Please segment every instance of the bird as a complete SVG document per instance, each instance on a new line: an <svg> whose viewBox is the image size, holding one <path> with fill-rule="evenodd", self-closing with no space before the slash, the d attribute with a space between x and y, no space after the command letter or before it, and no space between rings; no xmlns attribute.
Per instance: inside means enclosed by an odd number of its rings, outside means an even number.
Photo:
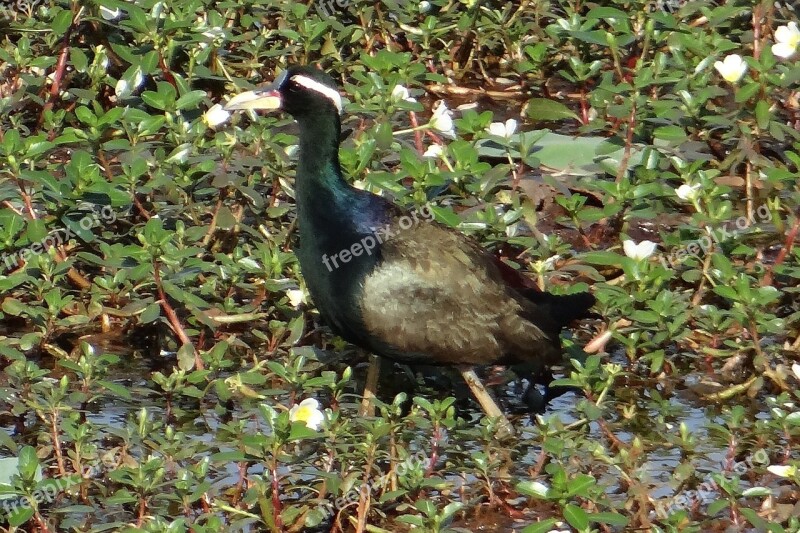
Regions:
<svg viewBox="0 0 800 533"><path fill-rule="evenodd" d="M384 197L352 186L343 175L339 160L342 102L337 84L328 74L312 65L293 65L282 71L271 84L234 95L223 106L226 111L277 110L290 114L299 125L299 152L294 186L300 247L295 250L307 289L322 318L337 335L377 356L404 363L457 367L487 415L498 418L500 433L513 435L513 428L487 392L473 369L478 366L523 364L533 372L544 372L562 358L560 331L575 320L587 316L596 299L588 292L561 295L535 290L520 281L524 276L489 253L476 240L427 216L421 211L405 210ZM374 361L368 373L365 400L374 396L378 366Z"/></svg>

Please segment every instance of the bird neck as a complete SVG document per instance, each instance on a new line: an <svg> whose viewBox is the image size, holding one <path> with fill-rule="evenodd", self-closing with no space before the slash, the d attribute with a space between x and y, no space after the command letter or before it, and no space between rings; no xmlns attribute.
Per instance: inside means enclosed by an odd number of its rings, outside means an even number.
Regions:
<svg viewBox="0 0 800 533"><path fill-rule="evenodd" d="M347 203L353 189L344 179L341 172L338 153L341 127L339 117L332 113L298 119L300 129L299 140L299 157L296 182L297 201L301 216L305 215L304 210L334 209Z"/></svg>

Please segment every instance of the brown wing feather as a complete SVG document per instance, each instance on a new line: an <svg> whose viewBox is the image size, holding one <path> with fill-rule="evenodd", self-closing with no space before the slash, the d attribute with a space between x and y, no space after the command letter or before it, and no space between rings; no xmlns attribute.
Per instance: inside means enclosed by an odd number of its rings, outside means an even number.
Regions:
<svg viewBox="0 0 800 533"><path fill-rule="evenodd" d="M510 359L523 361L541 357L544 361L553 357L554 344L541 329L525 317L533 314L536 306L507 286L492 259L481 247L464 235L435 224L421 224L387 240L381 247L382 262L365 278L362 303L363 319L369 334L402 352L429 354L439 364L488 364Z"/></svg>

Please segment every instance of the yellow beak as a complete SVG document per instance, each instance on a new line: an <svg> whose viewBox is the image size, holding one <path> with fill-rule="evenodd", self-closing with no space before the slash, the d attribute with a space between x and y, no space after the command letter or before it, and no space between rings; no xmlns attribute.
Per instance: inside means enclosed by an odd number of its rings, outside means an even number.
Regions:
<svg viewBox="0 0 800 533"><path fill-rule="evenodd" d="M280 109L281 105L281 93L270 86L267 87L241 93L231 98L224 106L225 111L246 110L273 110Z"/></svg>

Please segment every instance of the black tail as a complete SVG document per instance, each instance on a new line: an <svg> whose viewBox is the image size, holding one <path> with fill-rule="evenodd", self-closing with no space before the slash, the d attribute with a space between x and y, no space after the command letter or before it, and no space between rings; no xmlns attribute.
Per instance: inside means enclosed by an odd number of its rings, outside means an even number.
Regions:
<svg viewBox="0 0 800 533"><path fill-rule="evenodd" d="M597 315L588 311L596 303L596 298L588 292L584 292L566 295L556 295L545 292L539 292L530 290L525 292L525 296L543 309L548 315L547 317L552 324L559 328L566 326L575 320L585 318L596 317Z"/></svg>

